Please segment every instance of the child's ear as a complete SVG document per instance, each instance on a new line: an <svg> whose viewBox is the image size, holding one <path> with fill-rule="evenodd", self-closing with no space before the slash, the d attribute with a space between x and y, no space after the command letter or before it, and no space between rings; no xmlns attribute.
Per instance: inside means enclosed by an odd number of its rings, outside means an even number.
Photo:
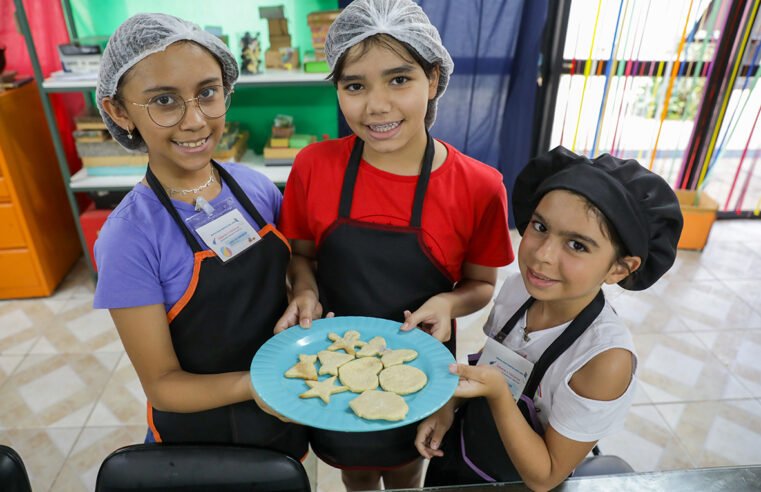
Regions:
<svg viewBox="0 0 761 492"><path fill-rule="evenodd" d="M115 123L126 131L132 131L135 127L134 123L132 123L131 119L122 105L110 97L107 97L102 100L102 105L104 110Z"/></svg>
<svg viewBox="0 0 761 492"><path fill-rule="evenodd" d="M439 65L435 65L433 69L429 77L428 76L429 82L429 94L428 99L431 100L435 98L438 91L438 85L440 74L440 69Z"/></svg>
<svg viewBox="0 0 761 492"><path fill-rule="evenodd" d="M616 284L620 282L628 276L636 271L641 265L641 258L636 256L626 256L614 262L609 271L605 279L605 283L610 284Z"/></svg>

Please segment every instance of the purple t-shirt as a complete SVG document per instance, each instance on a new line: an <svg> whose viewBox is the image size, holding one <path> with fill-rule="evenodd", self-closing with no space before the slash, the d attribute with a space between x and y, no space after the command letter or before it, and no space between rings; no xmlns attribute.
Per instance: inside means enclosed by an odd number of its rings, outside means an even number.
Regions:
<svg viewBox="0 0 761 492"><path fill-rule="evenodd" d="M98 279L94 299L94 308L100 309L134 307L163 303L168 312L185 291L191 279L193 268L193 253L182 232L150 188L142 184L137 184L109 216L100 232L94 247L95 260L98 266ZM247 195L266 222L276 225L283 197L280 191L265 175L241 165L228 163L223 165ZM229 187L223 183L221 193L210 202L213 207L231 196L245 218L259 231L258 225L233 196ZM191 204L175 200L171 200L183 221L197 213ZM190 228L202 248L206 249L200 237Z"/></svg>

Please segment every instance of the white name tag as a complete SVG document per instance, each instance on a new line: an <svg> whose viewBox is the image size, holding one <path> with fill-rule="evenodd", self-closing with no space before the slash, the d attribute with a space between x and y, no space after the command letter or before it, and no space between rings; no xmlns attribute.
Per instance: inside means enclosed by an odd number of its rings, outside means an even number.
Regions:
<svg viewBox="0 0 761 492"><path fill-rule="evenodd" d="M508 385L513 396L516 401L520 398L529 377L534 367L533 363L491 338L487 338L485 346L477 365L491 365L497 367L502 373Z"/></svg>
<svg viewBox="0 0 761 492"><path fill-rule="evenodd" d="M238 209L233 209L197 228L196 231L208 247L213 250L222 261L226 262L251 246L261 239L259 235L243 216Z"/></svg>

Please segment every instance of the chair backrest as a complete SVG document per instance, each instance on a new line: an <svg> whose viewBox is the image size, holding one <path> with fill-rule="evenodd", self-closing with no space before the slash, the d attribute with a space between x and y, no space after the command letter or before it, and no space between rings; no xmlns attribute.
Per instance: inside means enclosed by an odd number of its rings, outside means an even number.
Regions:
<svg viewBox="0 0 761 492"><path fill-rule="evenodd" d="M310 486L306 472L300 462L284 454L266 449L247 446L226 445L156 444L139 444L118 449L109 455L102 463L97 477L96 492L123 492L131 490L191 491L212 490L222 492L253 491L284 492L309 492Z"/></svg>
<svg viewBox="0 0 761 492"><path fill-rule="evenodd" d="M584 477L591 476L612 475L630 473L634 472L633 468L623 459L614 455L597 455L591 457L585 458L576 468L573 473L572 477Z"/></svg>
<svg viewBox="0 0 761 492"><path fill-rule="evenodd" d="M16 451L8 446L0 445L0 489L5 492L31 492L31 485L25 467L21 458Z"/></svg>

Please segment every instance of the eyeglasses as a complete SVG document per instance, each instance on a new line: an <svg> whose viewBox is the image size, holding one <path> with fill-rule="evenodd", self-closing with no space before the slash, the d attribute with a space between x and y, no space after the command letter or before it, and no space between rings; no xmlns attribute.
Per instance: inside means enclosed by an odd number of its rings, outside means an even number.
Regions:
<svg viewBox="0 0 761 492"><path fill-rule="evenodd" d="M226 89L222 85L206 87L200 90L194 98L184 100L177 94L168 93L155 96L144 104L128 101L132 104L146 109L151 120L157 125L163 127L173 127L183 119L187 109L187 103L195 102L201 112L206 118L213 119L219 118L225 115L230 106L232 89Z"/></svg>

